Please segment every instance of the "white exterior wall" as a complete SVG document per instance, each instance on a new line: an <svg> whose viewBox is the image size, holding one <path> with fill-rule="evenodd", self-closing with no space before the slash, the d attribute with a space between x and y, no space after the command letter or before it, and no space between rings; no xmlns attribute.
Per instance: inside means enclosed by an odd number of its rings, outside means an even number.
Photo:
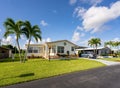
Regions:
<svg viewBox="0 0 120 88"><path fill-rule="evenodd" d="M44 50L44 46L43 45L35 46L37 45L33 45L29 47L34 47L32 48L37 47L39 48L37 49L41 48L42 49L42 53L40 53L41 51L38 53L33 53L35 52L29 53L27 53L27 56L33 56L31 55L38 56L44 56L45 55Z"/></svg>
<svg viewBox="0 0 120 88"><path fill-rule="evenodd" d="M40 45L36 44L34 45L30 45L30 47L39 47L37 48L42 47L43 47L43 52L41 53L27 53L27 56L33 56L31 55L38 56L42 56L46 58L49 58L49 47L51 47L50 52L50 56L56 56L58 52L57 53L58 46L60 46L64 47L64 53L60 53L63 54L67 54L67 52L68 50L70 55L75 55L75 45L69 42L65 41L62 41L58 42L47 43ZM55 46L55 50L56 52L55 53L51 51L54 51L52 50L52 46ZM71 51L71 47L74 47L74 51ZM65 42L66 44L67 45L64 44Z"/></svg>
<svg viewBox="0 0 120 88"><path fill-rule="evenodd" d="M51 53L50 54L51 56L55 56L53 55L57 54L57 47L59 46L63 46L64 48L64 53L62 54L67 54L67 52L68 50L70 55L74 55L75 53L75 48L74 51L71 51L71 47L74 47L74 45L68 42L64 41L63 40L63 42L57 42L52 45L55 45L56 47L56 53ZM66 45L64 45L64 42L66 43ZM50 51L52 52L52 50Z"/></svg>

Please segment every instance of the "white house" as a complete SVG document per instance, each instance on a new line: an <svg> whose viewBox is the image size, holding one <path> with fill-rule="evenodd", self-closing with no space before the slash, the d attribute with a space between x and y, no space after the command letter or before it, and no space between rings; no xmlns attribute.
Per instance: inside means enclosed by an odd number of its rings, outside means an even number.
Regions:
<svg viewBox="0 0 120 88"><path fill-rule="evenodd" d="M50 58L48 57L54 58L58 58L59 55L65 55L69 54L71 56L75 56L76 55L75 50L76 47L79 47L77 45L67 40L58 40L60 41L48 42L47 42L43 44L30 44L30 46L27 52L27 56L30 57L39 57Z"/></svg>

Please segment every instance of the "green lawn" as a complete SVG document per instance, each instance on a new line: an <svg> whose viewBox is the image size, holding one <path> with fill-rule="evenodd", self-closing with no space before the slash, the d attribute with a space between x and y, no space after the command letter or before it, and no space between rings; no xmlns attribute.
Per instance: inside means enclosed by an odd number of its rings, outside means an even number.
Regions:
<svg viewBox="0 0 120 88"><path fill-rule="evenodd" d="M112 61L119 62L120 62L120 58L102 58L102 60Z"/></svg>
<svg viewBox="0 0 120 88"><path fill-rule="evenodd" d="M82 59L76 60L53 60L49 62L48 60L40 59L33 59L31 60L31 59L29 60L25 63L20 63L19 61L13 62L0 62L0 86L8 85L22 82L33 80L41 78L45 78L48 77L62 74L76 71L89 69L98 67L105 66L104 64L100 63L95 61Z"/></svg>

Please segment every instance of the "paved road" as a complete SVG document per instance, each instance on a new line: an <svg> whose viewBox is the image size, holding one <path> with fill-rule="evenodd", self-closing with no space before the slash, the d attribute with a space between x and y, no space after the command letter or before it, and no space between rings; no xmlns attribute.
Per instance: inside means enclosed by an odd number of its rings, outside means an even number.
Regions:
<svg viewBox="0 0 120 88"><path fill-rule="evenodd" d="M120 65L112 65L114 66L109 66L101 68L94 69L86 71L79 72L75 72L59 76L43 79L38 80L24 83L13 85L6 87L2 87L5 88L120 88Z"/></svg>

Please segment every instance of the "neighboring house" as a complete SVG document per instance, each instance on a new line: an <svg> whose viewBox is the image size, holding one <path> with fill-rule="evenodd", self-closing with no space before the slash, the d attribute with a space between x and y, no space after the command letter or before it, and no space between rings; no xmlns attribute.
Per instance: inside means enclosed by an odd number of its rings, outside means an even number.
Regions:
<svg viewBox="0 0 120 88"><path fill-rule="evenodd" d="M67 40L58 40L60 41L48 42L47 42L43 44L30 44L29 48L27 52L27 56L30 57L43 57L48 59L49 57L52 58L58 58L60 54L61 55L65 55L69 54L71 56L76 56L75 49L76 47L80 47L75 44Z"/></svg>
<svg viewBox="0 0 120 88"><path fill-rule="evenodd" d="M94 48L86 48L82 49L76 49L76 53L78 53L79 50L81 53L80 52L81 56L87 56L93 54L94 54ZM97 50L97 55L101 56L102 55L107 55L111 53L111 49L107 47L98 47Z"/></svg>
<svg viewBox="0 0 120 88"><path fill-rule="evenodd" d="M6 48L0 46L0 59L8 58L11 57L12 51L10 49Z"/></svg>

